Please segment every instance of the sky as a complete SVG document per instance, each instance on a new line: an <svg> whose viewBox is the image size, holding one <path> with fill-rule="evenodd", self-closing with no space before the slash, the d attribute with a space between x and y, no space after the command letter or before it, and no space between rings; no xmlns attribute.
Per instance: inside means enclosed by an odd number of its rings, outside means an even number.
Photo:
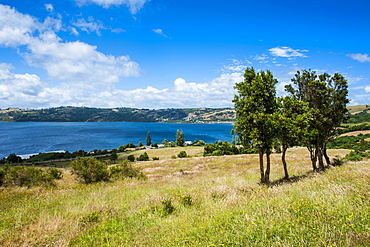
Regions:
<svg viewBox="0 0 370 247"><path fill-rule="evenodd" d="M253 67L257 70L270 70L279 82L276 87L278 96L285 95L284 87L298 70L311 69L320 73L340 73L348 80L350 105L370 104L370 1L366 0L299 0L278 1L274 0L211 0L9 0L0 0L0 109L13 107L35 109L63 106L79 106L108 108L123 107L148 108L153 109L174 108L233 107L234 84L243 81L243 72L248 67Z"/></svg>

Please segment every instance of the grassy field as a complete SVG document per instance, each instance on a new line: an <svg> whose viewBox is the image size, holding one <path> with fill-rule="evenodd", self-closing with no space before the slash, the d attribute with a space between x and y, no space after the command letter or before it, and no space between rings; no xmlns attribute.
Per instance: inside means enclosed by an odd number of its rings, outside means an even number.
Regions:
<svg viewBox="0 0 370 247"><path fill-rule="evenodd" d="M348 109L351 114L356 114L361 112L365 110L369 110L370 106L368 105L358 105L354 106L348 106Z"/></svg>
<svg viewBox="0 0 370 247"><path fill-rule="evenodd" d="M258 155L242 155L215 157L200 157L201 148L186 148L186 152L195 157L179 159L170 159L183 149L175 149L147 150L149 157L160 157L159 161L137 162L133 166L140 167L149 179L145 181L129 179L122 181L89 185L78 184L70 174L68 170L64 170L64 177L55 188L0 188L0 246L327 246L370 246L370 167L368 162L348 163L342 166L328 169L325 173L312 173L308 153L305 149L297 148L290 150L286 156L293 179L288 183L280 180L283 176L279 154L272 155L272 186L259 185ZM344 156L348 150L328 150L331 156Z"/></svg>

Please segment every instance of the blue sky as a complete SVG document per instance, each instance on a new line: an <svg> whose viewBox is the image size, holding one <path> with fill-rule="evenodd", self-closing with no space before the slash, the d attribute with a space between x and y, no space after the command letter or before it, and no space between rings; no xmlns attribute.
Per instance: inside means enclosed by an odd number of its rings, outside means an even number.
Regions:
<svg viewBox="0 0 370 247"><path fill-rule="evenodd" d="M279 82L277 86L278 95L284 95L284 85L288 84L297 70L310 69L331 74L338 72L345 76L349 83L350 105L370 104L370 2L363 0L344 1L320 0L283 1L267 0L254 1L244 0L214 1L198 0L69 0L0 0L0 108L16 107L25 108L44 108L62 106L162 108L208 107L232 107L235 83L243 80L242 75L247 65L259 70L271 70Z"/></svg>

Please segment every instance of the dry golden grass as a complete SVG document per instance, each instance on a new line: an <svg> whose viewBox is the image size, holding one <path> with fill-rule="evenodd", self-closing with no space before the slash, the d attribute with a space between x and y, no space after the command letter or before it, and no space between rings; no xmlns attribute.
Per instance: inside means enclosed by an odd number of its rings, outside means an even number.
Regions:
<svg viewBox="0 0 370 247"><path fill-rule="evenodd" d="M359 131L354 131L346 133L345 133L339 136L358 136L360 134L364 134L362 135L369 134L370 134L370 130L363 130Z"/></svg>
<svg viewBox="0 0 370 247"><path fill-rule="evenodd" d="M370 241L370 212L369 208L370 168L367 161L348 164L330 169L324 173L312 173L308 151L304 148L291 148L286 155L292 180L288 182L279 181L283 176L280 154L272 154L271 186L259 186L258 154L214 157L169 158L184 149L174 149L144 150L137 153L147 151L150 157L164 157L158 161L136 162L132 165L140 168L148 177L147 181L129 179L121 181L88 185L78 184L66 169L56 188L0 188L0 246L214 246L366 246ZM329 150L329 155L344 157L348 150ZM174 208L174 213L164 214L166 199ZM187 154L199 155L202 150L198 148L186 148ZM183 198L191 198L191 205L184 204Z"/></svg>

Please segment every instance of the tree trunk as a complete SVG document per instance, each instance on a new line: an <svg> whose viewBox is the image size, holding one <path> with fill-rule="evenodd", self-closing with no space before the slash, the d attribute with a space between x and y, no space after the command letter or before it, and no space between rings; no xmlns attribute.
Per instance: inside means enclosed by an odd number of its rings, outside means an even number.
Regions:
<svg viewBox="0 0 370 247"><path fill-rule="evenodd" d="M325 170L325 168L323 158L323 152L322 147L319 147L317 150L317 155L319 166L319 170L321 171Z"/></svg>
<svg viewBox="0 0 370 247"><path fill-rule="evenodd" d="M311 147L308 146L307 149L309 150L310 154L311 161L313 169L313 171L317 171L317 165L316 167L317 157L317 151Z"/></svg>
<svg viewBox="0 0 370 247"><path fill-rule="evenodd" d="M331 164L329 156L327 154L327 150L326 145L323 150L323 154L325 158L327 165L330 166Z"/></svg>
<svg viewBox="0 0 370 247"><path fill-rule="evenodd" d="M284 179L289 179L288 169L287 168L287 164L285 158L286 153L287 149L285 145L283 145L282 148L282 161L285 175Z"/></svg>
<svg viewBox="0 0 370 247"><path fill-rule="evenodd" d="M265 179L264 167L263 156L263 151L262 147L259 147L258 149L259 155L260 169L261 179L261 183L264 183Z"/></svg>
<svg viewBox="0 0 370 247"><path fill-rule="evenodd" d="M268 150L266 153L266 159L267 165L266 163L265 179L265 184L267 184L271 181L269 181L270 169L270 153Z"/></svg>

